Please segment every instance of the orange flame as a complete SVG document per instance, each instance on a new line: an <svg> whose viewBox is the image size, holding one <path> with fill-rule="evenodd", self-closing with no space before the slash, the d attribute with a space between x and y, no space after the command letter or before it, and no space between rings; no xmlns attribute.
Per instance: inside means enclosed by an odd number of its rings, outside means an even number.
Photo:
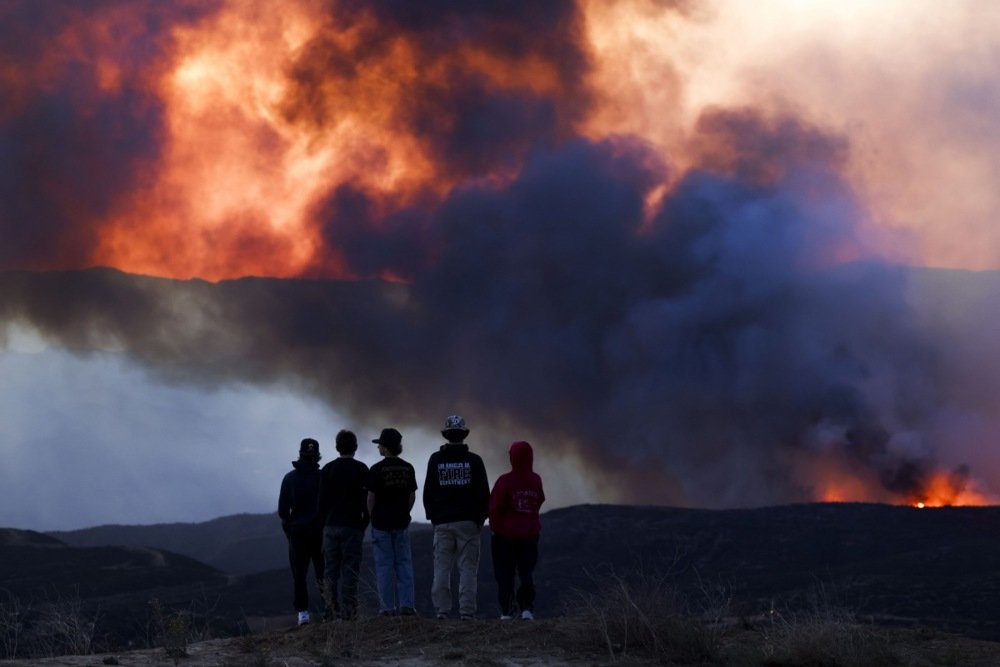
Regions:
<svg viewBox="0 0 1000 667"><path fill-rule="evenodd" d="M113 218L103 223L100 246L91 261L132 272L178 278L198 277L213 280L251 274L286 277L306 274L342 278L348 277L335 248L325 247L319 222L313 219L317 204L340 185L348 184L374 194L390 211L406 204L415 193L445 193L461 175L430 154L424 139L405 126L400 113L414 103L423 88L445 87L457 67L497 86L554 94L561 86L552 64L533 54L500 56L470 45L432 58L420 55L416 45L402 36L386 40L387 52L352 63L349 72L339 73L325 64L324 49L346 54L359 47L365 26L363 17L349 27L334 25L316 3L231 3L212 20L174 30L175 54L156 85L165 107L163 160L149 169L146 187L132 195ZM458 120L441 115L434 120L445 127Z"/></svg>

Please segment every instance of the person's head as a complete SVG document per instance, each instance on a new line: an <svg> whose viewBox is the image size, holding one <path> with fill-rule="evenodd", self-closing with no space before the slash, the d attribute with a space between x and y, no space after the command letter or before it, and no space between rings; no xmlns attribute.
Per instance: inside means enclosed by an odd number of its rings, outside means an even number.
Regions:
<svg viewBox="0 0 1000 667"><path fill-rule="evenodd" d="M458 415L453 415L446 418L445 427L442 429L441 433L449 443L459 443L463 442L470 432L466 425L464 418Z"/></svg>
<svg viewBox="0 0 1000 667"><path fill-rule="evenodd" d="M402 437L399 431L393 428L384 428L381 432L380 437L371 441L378 445L381 453L384 455L397 456L402 452Z"/></svg>
<svg viewBox="0 0 1000 667"><path fill-rule="evenodd" d="M531 445L525 441L514 441L509 449L509 456L512 468L516 470L524 470L531 471L533 466L533 451Z"/></svg>
<svg viewBox="0 0 1000 667"><path fill-rule="evenodd" d="M351 456L356 452L358 445L356 435L352 432L348 430L341 430L336 437L335 446L337 451L342 455Z"/></svg>
<svg viewBox="0 0 1000 667"><path fill-rule="evenodd" d="M312 438L306 438L300 441L299 458L304 461L319 461L321 458L318 442Z"/></svg>

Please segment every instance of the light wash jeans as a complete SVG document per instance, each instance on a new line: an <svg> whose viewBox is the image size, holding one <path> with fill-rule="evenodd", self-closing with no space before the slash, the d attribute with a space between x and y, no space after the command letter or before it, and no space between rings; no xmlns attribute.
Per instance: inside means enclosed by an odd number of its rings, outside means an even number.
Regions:
<svg viewBox="0 0 1000 667"><path fill-rule="evenodd" d="M436 524L433 529L434 568L432 587L432 600L438 614L450 614L452 607L451 574L453 567L457 564L459 575L459 613L463 616L475 616L477 609L478 570L480 556L480 528L473 520Z"/></svg>
<svg viewBox="0 0 1000 667"><path fill-rule="evenodd" d="M403 608L415 608L415 600L413 565L408 530L381 531L372 527L373 554L376 572L376 580L379 598L380 612L397 612Z"/></svg>

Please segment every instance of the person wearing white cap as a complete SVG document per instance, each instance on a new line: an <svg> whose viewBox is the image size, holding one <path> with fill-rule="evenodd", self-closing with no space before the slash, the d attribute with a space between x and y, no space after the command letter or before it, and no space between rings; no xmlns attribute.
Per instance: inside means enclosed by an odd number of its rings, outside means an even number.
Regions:
<svg viewBox="0 0 1000 667"><path fill-rule="evenodd" d="M459 576L459 616L466 620L474 618L477 610L478 574L482 528L487 518L490 489L485 466L480 456L472 452L464 441L469 432L464 419L457 415L447 417L442 434L448 441L430 456L423 490L423 503L427 517L433 525L433 564L432 601L439 619L448 618L453 606L451 583L452 570L457 565Z"/></svg>

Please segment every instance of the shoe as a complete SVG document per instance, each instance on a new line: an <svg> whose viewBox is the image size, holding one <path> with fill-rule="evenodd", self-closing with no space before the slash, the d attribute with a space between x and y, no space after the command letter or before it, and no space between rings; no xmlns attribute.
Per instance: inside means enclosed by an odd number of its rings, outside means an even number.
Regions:
<svg viewBox="0 0 1000 667"><path fill-rule="evenodd" d="M384 617L388 617L395 616L396 614L394 610L383 610L378 613L378 615Z"/></svg>
<svg viewBox="0 0 1000 667"><path fill-rule="evenodd" d="M297 622L299 626L306 625L310 623L310 614L307 610L298 612L298 617Z"/></svg>
<svg viewBox="0 0 1000 667"><path fill-rule="evenodd" d="M412 607L402 607L399 611L399 615L404 616L416 616L417 614L416 610Z"/></svg>
<svg viewBox="0 0 1000 667"><path fill-rule="evenodd" d="M523 610L520 616L522 620L534 620L534 616L532 611L528 610Z"/></svg>
<svg viewBox="0 0 1000 667"><path fill-rule="evenodd" d="M467 621L475 620L473 615L465 614L461 614L460 616L460 620Z"/></svg>
<svg viewBox="0 0 1000 667"><path fill-rule="evenodd" d="M441 620L446 620L449 616L445 613L440 612L436 614L436 619Z"/></svg>
<svg viewBox="0 0 1000 667"><path fill-rule="evenodd" d="M513 620L514 618L513 614L509 613L505 613L500 616L500 620L502 621L506 621Z"/></svg>

